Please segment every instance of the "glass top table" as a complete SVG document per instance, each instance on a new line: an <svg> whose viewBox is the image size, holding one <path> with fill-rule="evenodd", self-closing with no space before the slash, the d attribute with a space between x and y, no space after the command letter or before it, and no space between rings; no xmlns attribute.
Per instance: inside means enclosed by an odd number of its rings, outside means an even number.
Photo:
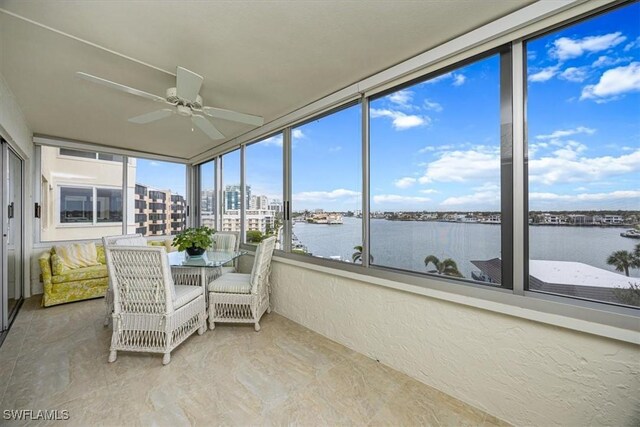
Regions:
<svg viewBox="0 0 640 427"><path fill-rule="evenodd" d="M182 251L171 252L167 254L171 268L172 277L175 285L193 285L205 287L205 298L208 302L208 292L206 291L208 284L217 278L222 274L222 266L233 261L243 255L247 254L247 251L208 250L201 256L189 256L186 252Z"/></svg>
<svg viewBox="0 0 640 427"><path fill-rule="evenodd" d="M246 251L236 251L210 250L205 252L202 256L189 256L186 252L182 251L170 252L168 255L170 267L187 267L218 268L226 264L247 253Z"/></svg>

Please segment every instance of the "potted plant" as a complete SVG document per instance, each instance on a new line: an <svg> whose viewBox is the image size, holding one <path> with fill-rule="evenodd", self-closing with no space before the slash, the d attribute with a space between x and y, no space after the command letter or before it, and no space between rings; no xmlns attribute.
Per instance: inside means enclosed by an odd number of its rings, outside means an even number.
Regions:
<svg viewBox="0 0 640 427"><path fill-rule="evenodd" d="M204 226L199 227L187 228L185 230L175 236L173 240L173 245L178 248L179 251L186 251L189 256L198 256L203 254L212 244L212 236L215 232L215 229Z"/></svg>

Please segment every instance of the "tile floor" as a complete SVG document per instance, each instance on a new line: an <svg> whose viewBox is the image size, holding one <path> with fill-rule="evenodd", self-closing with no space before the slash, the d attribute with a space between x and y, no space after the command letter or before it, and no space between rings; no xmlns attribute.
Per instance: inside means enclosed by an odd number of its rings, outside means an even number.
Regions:
<svg viewBox="0 0 640 427"><path fill-rule="evenodd" d="M109 365L107 361L111 330L102 326L104 301L100 299L75 303L43 309L39 307L39 297L26 300L0 352L0 409L48 409L69 410L70 420L59 425L314 425L452 425L507 425L501 421L309 330L277 314L264 315L261 332L254 332L253 327L221 325L201 336L193 335L172 353L171 363L163 367L160 355L119 352L117 361ZM21 424L42 425L48 422L31 422ZM0 410L0 425L6 422Z"/></svg>

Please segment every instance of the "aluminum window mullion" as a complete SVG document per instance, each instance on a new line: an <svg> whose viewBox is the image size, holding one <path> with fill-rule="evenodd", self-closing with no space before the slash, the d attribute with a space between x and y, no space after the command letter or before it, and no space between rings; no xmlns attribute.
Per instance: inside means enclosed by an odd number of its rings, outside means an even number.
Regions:
<svg viewBox="0 0 640 427"><path fill-rule="evenodd" d="M361 188L362 200L362 249L361 258L362 266L366 268L369 267L370 261L370 179L369 124L369 99L363 95L361 103L362 131L361 129L362 149L362 184Z"/></svg>
<svg viewBox="0 0 640 427"><path fill-rule="evenodd" d="M512 44L511 56L512 72L512 88L513 140L513 173L512 177L513 193L513 249L512 253L513 265L513 293L524 296L526 267L529 260L525 260L526 247L528 239L525 232L527 213L525 207L526 192L525 169L525 137L524 114L525 105L524 68L524 52L523 43L519 41Z"/></svg>
<svg viewBox="0 0 640 427"><path fill-rule="evenodd" d="M246 200L246 193L247 195L246 186L245 165L246 146L242 145L240 148L240 197L241 197L240 204L240 234L239 238L241 243L246 243L245 221L247 205Z"/></svg>
<svg viewBox="0 0 640 427"><path fill-rule="evenodd" d="M216 161L214 179L214 185L216 197L215 216L215 227L218 231L222 231L222 219L223 191L222 187L223 183L222 180L222 171L223 167L222 156L218 156L215 160Z"/></svg>
<svg viewBox="0 0 640 427"><path fill-rule="evenodd" d="M513 172L513 147L514 143L513 130L513 92L512 57L511 50L500 52L500 164L501 238L501 266L502 286L512 289L514 288L513 279L514 275L513 271L514 259L507 254L514 254L513 214L512 205L514 197Z"/></svg>
<svg viewBox="0 0 640 427"><path fill-rule="evenodd" d="M122 188L121 186L123 192L122 203L123 216L122 223L122 234L127 236L128 232L128 176L128 156L124 155L122 161L123 170L122 173Z"/></svg>
<svg viewBox="0 0 640 427"><path fill-rule="evenodd" d="M291 209L292 184L291 179L291 127L286 127L283 132L283 230L284 234L283 239L283 250L286 252L291 252L292 248L292 232Z"/></svg>

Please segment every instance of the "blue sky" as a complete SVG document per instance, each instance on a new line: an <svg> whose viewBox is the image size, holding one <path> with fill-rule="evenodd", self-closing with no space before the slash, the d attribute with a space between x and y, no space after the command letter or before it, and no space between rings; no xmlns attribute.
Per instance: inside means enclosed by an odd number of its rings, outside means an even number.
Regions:
<svg viewBox="0 0 640 427"><path fill-rule="evenodd" d="M530 209L535 210L595 209L640 209L640 4L636 3L529 41L527 45L527 72ZM371 211L393 211L410 210L449 211L500 210L500 143L499 56L495 55L374 100L370 102L371 168ZM360 209L361 189L360 107L356 105L294 129L292 162L293 210L320 208L343 211ZM282 199L282 137L277 135L247 148L247 183L252 186L252 193ZM239 154L225 155L225 183L239 183Z"/></svg>
<svg viewBox="0 0 640 427"><path fill-rule="evenodd" d="M136 161L136 183L143 184L161 190L169 189L173 194L186 195L186 166L182 164L143 159L138 158Z"/></svg>

